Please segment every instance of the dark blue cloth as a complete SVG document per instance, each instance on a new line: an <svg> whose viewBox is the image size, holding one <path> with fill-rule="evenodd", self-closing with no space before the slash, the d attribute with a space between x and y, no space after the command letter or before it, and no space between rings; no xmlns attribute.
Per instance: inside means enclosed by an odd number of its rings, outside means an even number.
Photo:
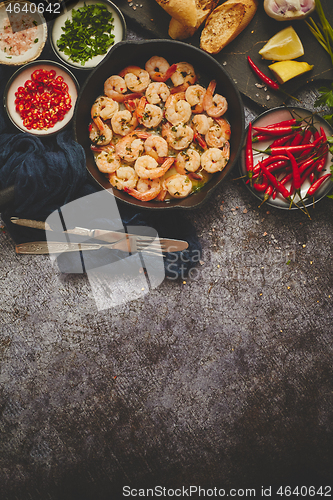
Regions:
<svg viewBox="0 0 333 500"><path fill-rule="evenodd" d="M84 197L97 191L99 189L88 180L84 150L74 139L71 128L52 136L40 138L28 133L17 132L6 118L3 107L0 112L0 189L15 185L15 200L1 215L11 235L16 243L46 239L43 231L20 227L9 222L11 216L40 220L44 220L54 211L71 201L81 199L84 204ZM157 230L160 236L186 240L189 244L188 250L179 254L179 259L175 262L174 254L164 259L166 275L170 274L171 264L173 278L176 272L183 277L197 262L201 248L195 229L179 211L158 212L145 210L141 212L120 202L118 206L124 226L131 225L150 226ZM0 95L2 96L7 82L13 70L0 65ZM92 227L99 221L87 220L87 227Z"/></svg>

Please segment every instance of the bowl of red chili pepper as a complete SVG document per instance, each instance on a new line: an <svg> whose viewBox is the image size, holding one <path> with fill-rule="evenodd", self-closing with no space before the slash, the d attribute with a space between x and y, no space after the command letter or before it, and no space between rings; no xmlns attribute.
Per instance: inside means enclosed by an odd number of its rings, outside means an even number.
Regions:
<svg viewBox="0 0 333 500"><path fill-rule="evenodd" d="M4 94L4 106L11 122L21 131L40 136L48 136L56 133L65 128L72 119L79 89L79 85L73 74L65 67L58 63L42 60L27 64L14 73L7 84Z"/></svg>
<svg viewBox="0 0 333 500"><path fill-rule="evenodd" d="M333 132L331 126L319 115L302 108L294 108L281 107L268 110L257 117L247 128L245 142L240 159L240 171L246 185L254 196L261 201L260 206L264 203L282 209L299 209L303 210L317 202L328 194L333 185L330 167L332 160L328 138Z"/></svg>

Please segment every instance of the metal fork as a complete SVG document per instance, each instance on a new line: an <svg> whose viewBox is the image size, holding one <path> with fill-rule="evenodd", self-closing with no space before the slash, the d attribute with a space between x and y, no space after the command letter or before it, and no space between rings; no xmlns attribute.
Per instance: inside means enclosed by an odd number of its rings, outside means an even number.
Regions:
<svg viewBox="0 0 333 500"><path fill-rule="evenodd" d="M130 253L139 252L146 252L160 254L167 251L167 245L163 241L159 240L155 240L151 238L132 236L126 235L123 239L115 243L109 244L101 244L101 246L126 251Z"/></svg>
<svg viewBox="0 0 333 500"><path fill-rule="evenodd" d="M103 244L97 243L80 243L68 242L40 241L23 243L16 246L16 253L23 254L44 254L68 252L95 250L102 248L106 248L124 251L129 253L142 252L148 253L156 255L160 255L167 250L166 244L161 244L157 241L156 243L145 239L138 241L136 237L128 236L115 243L107 243Z"/></svg>

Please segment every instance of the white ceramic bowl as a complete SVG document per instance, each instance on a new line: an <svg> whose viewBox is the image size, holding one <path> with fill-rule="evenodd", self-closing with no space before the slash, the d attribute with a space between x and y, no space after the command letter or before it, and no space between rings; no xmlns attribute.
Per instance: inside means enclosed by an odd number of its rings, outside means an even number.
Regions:
<svg viewBox="0 0 333 500"><path fill-rule="evenodd" d="M123 15L117 6L108 0L85 0L87 1L80 0L80 1L69 6L67 11L56 19L53 23L50 39L52 47L56 55L60 60L73 68L80 69L90 70L95 67L105 58L107 54L115 44L125 39L127 30L125 20ZM72 16L71 12L72 8L78 9L84 6L84 4L89 5L95 4L96 3L100 3L105 5L112 14L114 19L113 23L114 27L113 33L114 35L114 43L105 54L96 56L86 62L83 66L79 63L73 61L63 52L58 49L57 42L63 33L62 27L64 26L66 20L71 20Z"/></svg>
<svg viewBox="0 0 333 500"><path fill-rule="evenodd" d="M36 6L30 2L26 1L13 1L7 3L4 2L0 4L0 29L1 29L3 22L8 16L6 9L10 8L13 12L15 9L21 11L16 15L26 14L33 19L36 24L36 41L30 48L20 55L14 55L0 48L0 64L17 66L25 64L38 58L43 50L47 37L47 25L44 17L38 10L34 11ZM26 9L26 12L21 9Z"/></svg>
<svg viewBox="0 0 333 500"><path fill-rule="evenodd" d="M58 63L51 61L44 61L40 60L28 64L16 71L7 84L4 94L4 106L8 116L11 121L20 131L39 136L49 136L54 134L65 128L69 123L73 116L76 101L78 96L79 85L73 74L66 68ZM72 106L62 121L57 122L53 128L38 130L33 129L29 130L23 125L23 121L20 115L16 110L15 99L16 99L15 94L19 86L23 86L26 81L31 79L31 74L37 69L44 69L48 71L52 70L56 70L56 76L62 76L69 87L69 92L72 102Z"/></svg>
<svg viewBox="0 0 333 500"><path fill-rule="evenodd" d="M329 124L319 115L311 113L311 111L301 108L294 107L294 108L281 107L268 110L257 117L251 124L260 127L264 127L268 125L276 123L293 118L302 118L308 122L312 120L315 127L318 131L322 126L327 137L332 136L333 131ZM243 147L239 163L241 176L244 177L246 185L253 195L262 201L265 195L252 188L247 180L247 171L245 161L245 147ZM271 197L264 203L281 209L297 209L297 206L293 205L280 194L277 194L275 200ZM332 187L332 182L327 181L317 191L314 198L312 197L304 200L305 206L309 206L326 196ZM254 166L268 155L256 152L259 150L262 151L269 147L270 143L274 141L275 137L270 141L265 141L253 143ZM330 172L330 168L332 156L329 152L328 154L325 167L319 176L321 176ZM302 186L300 192L303 199L311 184L307 178ZM303 206L298 195L296 193L294 201ZM291 186L291 181L284 186L289 190Z"/></svg>

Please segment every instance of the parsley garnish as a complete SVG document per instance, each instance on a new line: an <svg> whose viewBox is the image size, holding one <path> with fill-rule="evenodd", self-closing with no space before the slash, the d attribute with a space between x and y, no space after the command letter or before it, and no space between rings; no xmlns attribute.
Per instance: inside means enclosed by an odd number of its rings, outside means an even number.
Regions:
<svg viewBox="0 0 333 500"><path fill-rule="evenodd" d="M315 107L322 106L328 106L329 108L333 108L333 84L332 82L331 89L326 87L320 87L317 91L322 95L315 101L314 105ZM332 113L332 114L326 115L323 117L332 125L333 125L333 109L331 109Z"/></svg>
<svg viewBox="0 0 333 500"><path fill-rule="evenodd" d="M112 13L102 4L86 5L85 3L83 8L77 9L72 9L72 21L66 19L65 26L61 28L64 31L57 43L59 50L68 56L74 62L80 62L82 66L90 59L95 56L105 54L110 46L114 45L114 35L111 34L114 28Z"/></svg>

